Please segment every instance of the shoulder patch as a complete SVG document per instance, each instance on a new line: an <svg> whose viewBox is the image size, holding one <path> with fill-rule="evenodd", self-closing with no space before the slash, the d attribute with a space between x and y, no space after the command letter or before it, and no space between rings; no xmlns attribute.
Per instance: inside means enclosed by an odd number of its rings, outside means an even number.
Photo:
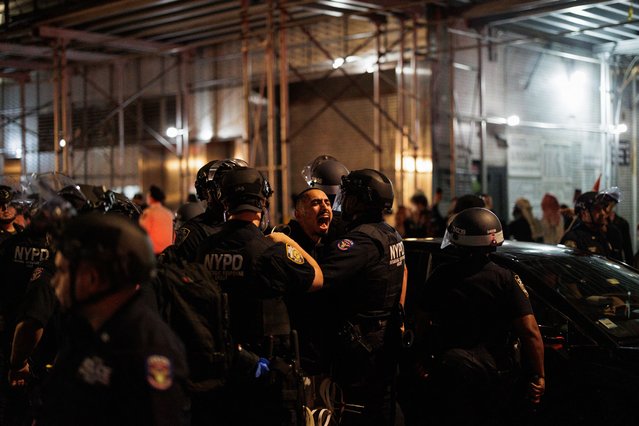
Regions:
<svg viewBox="0 0 639 426"><path fill-rule="evenodd" d="M355 244L353 240L347 239L341 239L337 244L337 248L342 251L347 251L351 249Z"/></svg>
<svg viewBox="0 0 639 426"><path fill-rule="evenodd" d="M301 253L294 247L288 244L286 244L286 250L288 259L298 264L304 264L305 260Z"/></svg>
<svg viewBox="0 0 639 426"><path fill-rule="evenodd" d="M521 279L517 274L514 274L514 278L519 287L524 294L526 298L529 298L529 295L526 289L524 284Z"/></svg>
<svg viewBox="0 0 639 426"><path fill-rule="evenodd" d="M148 383L155 389L160 390L166 390L170 388L173 382L173 374L172 365L170 361L167 357L159 355L150 355L146 361L146 374Z"/></svg>
<svg viewBox="0 0 639 426"><path fill-rule="evenodd" d="M175 235L174 246L178 246L184 242L190 233L190 229L184 227L180 227L176 232Z"/></svg>
<svg viewBox="0 0 639 426"><path fill-rule="evenodd" d="M38 280L41 277L43 270L42 266L37 268L35 268L30 279L30 283L31 282Z"/></svg>

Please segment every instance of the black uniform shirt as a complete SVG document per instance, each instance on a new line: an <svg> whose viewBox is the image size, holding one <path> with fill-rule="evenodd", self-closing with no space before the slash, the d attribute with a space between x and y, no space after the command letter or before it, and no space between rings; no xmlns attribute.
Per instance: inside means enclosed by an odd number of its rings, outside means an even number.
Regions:
<svg viewBox="0 0 639 426"><path fill-rule="evenodd" d="M37 425L183 425L187 423L188 402L184 392L184 386L187 375L186 357L181 343L168 327L135 296L95 333L86 320L76 317L68 329L68 342L59 353L52 372L44 385L42 410L38 415Z"/></svg>
<svg viewBox="0 0 639 426"><path fill-rule="evenodd" d="M621 260L621 253L616 254L612 246L603 233L591 230L583 222L578 221L573 228L562 237L560 243L569 247L578 249L596 254Z"/></svg>
<svg viewBox="0 0 639 426"><path fill-rule="evenodd" d="M214 229L223 222L211 209L207 209L205 212L187 221L176 231L174 243L169 249L174 250L174 254L179 258L188 261L196 261L198 250L200 243L213 233Z"/></svg>
<svg viewBox="0 0 639 426"><path fill-rule="evenodd" d="M23 227L17 224L14 224L14 232L10 232L4 229L0 229L0 245L6 240L10 237L19 233L23 231L24 229Z"/></svg>
<svg viewBox="0 0 639 426"><path fill-rule="evenodd" d="M532 309L524 286L519 277L508 270L497 265L484 256L464 258L456 262L438 267L428 279L419 302L421 309L428 313L432 320L439 349L460 348L469 349L481 344L490 347L502 348L507 344L508 333L512 328L512 320L532 313Z"/></svg>
<svg viewBox="0 0 639 426"><path fill-rule="evenodd" d="M31 229L26 230L7 239L0 247L0 270L2 274L2 280L0 280L0 312L4 317L8 330L8 335L12 336L12 329L15 324L17 314L24 298L35 269L44 263L53 261L53 252L48 243L45 236L33 233Z"/></svg>

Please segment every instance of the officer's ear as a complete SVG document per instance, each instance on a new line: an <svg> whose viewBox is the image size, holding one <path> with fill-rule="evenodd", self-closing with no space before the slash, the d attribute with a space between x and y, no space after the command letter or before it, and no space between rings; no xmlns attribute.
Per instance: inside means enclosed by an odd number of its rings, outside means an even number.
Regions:
<svg viewBox="0 0 639 426"><path fill-rule="evenodd" d="M92 291L102 291L108 288L109 286L108 280L101 274L97 267L89 262L81 261L78 265L76 272L76 284L81 283L83 284Z"/></svg>

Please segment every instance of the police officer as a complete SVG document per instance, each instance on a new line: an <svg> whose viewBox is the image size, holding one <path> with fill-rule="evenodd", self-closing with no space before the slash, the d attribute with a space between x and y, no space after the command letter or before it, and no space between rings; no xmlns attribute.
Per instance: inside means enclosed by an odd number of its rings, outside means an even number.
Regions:
<svg viewBox="0 0 639 426"><path fill-rule="evenodd" d="M268 199L272 193L269 183L260 172L252 168L236 167L223 176L219 190L219 199L224 206L228 220L203 241L198 252L198 260L211 270L214 277L229 295L232 336L245 349L257 354L268 362L274 356L287 356L290 349L287 340L290 328L284 297L289 294L302 293L322 285L322 274L315 260L289 238L279 234L271 240L263 235L267 219ZM281 389L273 388L269 378L261 377L257 382L254 378L239 378L230 385L228 407L233 413L231 421L236 424L281 424L287 415L282 406ZM284 239L285 243L274 242L277 237ZM256 369L255 376L261 376L262 369Z"/></svg>
<svg viewBox="0 0 639 426"><path fill-rule="evenodd" d="M604 204L597 200L597 192L587 192L578 196L575 202L575 213L576 217L571 228L563 236L560 243L569 247L575 248L619 260L623 260L621 251L614 248L605 234L606 216L604 209Z"/></svg>
<svg viewBox="0 0 639 426"><path fill-rule="evenodd" d="M18 212L16 207L13 202L15 195L15 191L10 186L4 185L0 185L0 244L9 237L23 230L23 227L16 223L15 222Z"/></svg>
<svg viewBox="0 0 639 426"><path fill-rule="evenodd" d="M219 199L218 193L219 185L224 175L229 171L237 167L246 167L247 163L239 159L211 160L199 170L196 176L195 187L198 199L207 202L207 207L204 213L198 215L187 221L176 230L174 243L165 253L166 259L173 255L188 261L195 261L199 244L212 232L214 228L224 222L224 208Z"/></svg>
<svg viewBox="0 0 639 426"><path fill-rule="evenodd" d="M364 406L362 415L342 419L342 424L393 425L395 420L395 383L400 333L399 306L403 301L405 290L405 256L401 236L383 220L383 214L392 208L394 196L392 182L378 170L364 169L351 172L342 178L341 189L335 203L341 208L342 217L347 224L346 234L329 245L326 255L320 263L324 277L324 287L336 292L337 319L340 325L340 346L335 358L335 379L343 386L345 402Z"/></svg>
<svg viewBox="0 0 639 426"><path fill-rule="evenodd" d="M42 406L37 415L36 425L84 424L103 425L121 424L126 425L151 424L179 425L187 423L188 405L183 388L187 372L184 350L180 342L166 324L141 301L138 294L138 286L153 275L155 262L151 243L148 237L138 226L119 216L90 213L71 220L65 227L60 238L55 259L56 271L52 283L62 308L68 312L65 340L42 392Z"/></svg>
<svg viewBox="0 0 639 426"><path fill-rule="evenodd" d="M512 387L517 367L512 334L520 339L526 374L528 396L533 403L538 403L545 389L543 343L524 285L518 276L492 262L488 255L504 242L501 222L490 210L483 208L469 208L456 215L448 227L441 247L453 244L461 257L452 263L439 266L428 279L419 303L428 320L427 334L431 352L436 360L432 373L434 392L442 400L434 400L429 409L440 415L435 424L502 424L504 412L512 401Z"/></svg>
<svg viewBox="0 0 639 426"><path fill-rule="evenodd" d="M596 197L597 202L602 203L606 218L606 222L605 231L607 238L615 250L623 255L623 259L627 264L632 264L633 260L633 255L632 244L630 236L630 226L628 222L615 211L616 206L622 201L622 194L618 187L612 187L603 190L598 193Z"/></svg>

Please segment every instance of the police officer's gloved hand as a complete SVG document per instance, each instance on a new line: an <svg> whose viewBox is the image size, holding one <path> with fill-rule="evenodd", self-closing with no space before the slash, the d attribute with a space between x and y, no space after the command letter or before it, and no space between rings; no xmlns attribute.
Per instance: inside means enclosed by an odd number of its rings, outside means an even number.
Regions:
<svg viewBox="0 0 639 426"><path fill-rule="evenodd" d="M255 375L255 379L260 377L264 374L268 373L270 370L269 366L270 364L269 360L265 358L259 358L259 359L256 365Z"/></svg>

